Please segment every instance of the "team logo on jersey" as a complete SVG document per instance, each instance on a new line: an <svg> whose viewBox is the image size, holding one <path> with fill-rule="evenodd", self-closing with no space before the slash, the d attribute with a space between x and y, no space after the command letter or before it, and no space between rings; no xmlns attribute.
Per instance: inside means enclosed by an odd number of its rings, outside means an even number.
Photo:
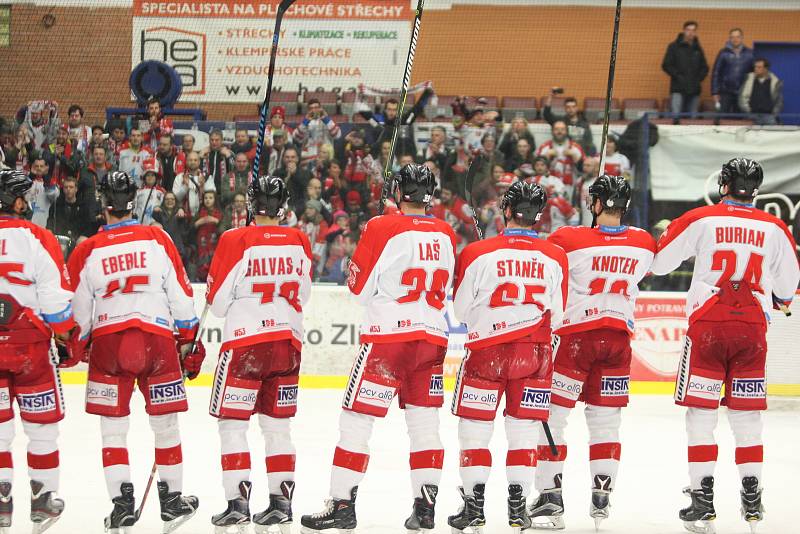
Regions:
<svg viewBox="0 0 800 534"><path fill-rule="evenodd" d="M721 393L722 387L722 380L714 379L691 374L687 385L686 396L691 396L711 400L718 400Z"/></svg>
<svg viewBox="0 0 800 534"><path fill-rule="evenodd" d="M184 384L182 378L158 384L151 384L149 388L150 404L155 405L160 405L178 402L182 401L186 399L186 393Z"/></svg>
<svg viewBox="0 0 800 534"><path fill-rule="evenodd" d="M629 376L603 376L601 379L601 396L607 397L610 396L627 396L629 392Z"/></svg>
<svg viewBox="0 0 800 534"><path fill-rule="evenodd" d="M539 410L549 410L551 399L551 391L547 389L541 389L529 387L524 387L520 405L522 408Z"/></svg>
<svg viewBox="0 0 800 534"><path fill-rule="evenodd" d="M429 388L429 396L439 396L443 397L443 374L433 374L431 376Z"/></svg>
<svg viewBox="0 0 800 534"><path fill-rule="evenodd" d="M355 285L357 277L360 272L359 268L355 262L351 260L348 267L349 273L347 283L348 287L352 287Z"/></svg>
<svg viewBox="0 0 800 534"><path fill-rule="evenodd" d="M486 411L491 411L495 410L498 402L498 394L497 390L492 390L473 387L474 386L464 385L460 397L460 401L461 407L475 410Z"/></svg>
<svg viewBox="0 0 800 534"><path fill-rule="evenodd" d="M47 412L56 410L56 396L54 388L43 392L27 393L17 393L17 401L21 412L34 414Z"/></svg>
<svg viewBox="0 0 800 534"><path fill-rule="evenodd" d="M281 385L278 387L277 398L277 402L276 400L277 407L285 407L296 406L297 404L298 385Z"/></svg>
<svg viewBox="0 0 800 534"><path fill-rule="evenodd" d="M380 333L381 329L379 325L371 325L369 330L371 334L372 333Z"/></svg>
<svg viewBox="0 0 800 534"><path fill-rule="evenodd" d="M87 404L101 405L103 406L116 407L118 404L118 385L98 382L89 380L87 384L85 400Z"/></svg>
<svg viewBox="0 0 800 534"><path fill-rule="evenodd" d="M227 408L235 410L251 411L254 409L257 398L257 390L230 386L225 387L222 403L222 408Z"/></svg>
<svg viewBox="0 0 800 534"><path fill-rule="evenodd" d="M358 389L357 397L357 401L361 403L388 409L394 397L395 391L394 387L389 386L372 382L364 379Z"/></svg>
<svg viewBox="0 0 800 534"><path fill-rule="evenodd" d="M168 327L169 326L169 322L167 319L160 317L155 317L155 323L160 325Z"/></svg>
<svg viewBox="0 0 800 534"><path fill-rule="evenodd" d="M764 378L733 378L731 386L731 396L735 398L754 399L762 399L766 397L766 384Z"/></svg>
<svg viewBox="0 0 800 534"><path fill-rule="evenodd" d="M581 381L572 378L557 372L553 372L552 383L551 389L553 394L570 400L577 401L581 394L583 385Z"/></svg>
<svg viewBox="0 0 800 534"><path fill-rule="evenodd" d="M0 412L11 409L11 398L9 388L6 386L0 388Z"/></svg>
<svg viewBox="0 0 800 534"><path fill-rule="evenodd" d="M245 335L246 333L246 329L244 328L237 328L239 329L235 329L233 332L234 337L240 337Z"/></svg>

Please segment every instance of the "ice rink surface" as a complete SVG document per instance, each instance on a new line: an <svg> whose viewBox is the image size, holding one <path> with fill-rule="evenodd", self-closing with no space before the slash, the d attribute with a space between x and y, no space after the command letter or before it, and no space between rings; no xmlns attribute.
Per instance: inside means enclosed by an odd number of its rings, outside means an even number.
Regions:
<svg viewBox="0 0 800 534"><path fill-rule="evenodd" d="M687 483L683 409L674 406L669 396L634 396L622 419L622 463L612 502L611 518L602 524L601 533L683 533L676 511L689 502L680 492ZM64 516L47 534L103 533L103 518L112 510L102 474L98 417L83 412L83 386L65 386L68 415L61 425L61 494L67 502ZM357 506L360 533L405 533L402 524L411 509L407 440L404 417L395 404L386 420L377 424L371 441L372 455L367 475L359 490ZM797 455L800 438L800 400L773 398L765 419L765 447L764 498L767 514L758 531L763 534L789 534L800 533L798 487L800 483L800 460ZM341 390L302 390L293 432L297 450L297 486L294 502L296 521L292 532L299 532L299 515L320 511L327 494L331 459L336 441ZM196 516L176 532L184 534L212 534L211 515L224 510L216 421L206 413L211 388L194 386L189 389L190 412L181 415L185 476L184 491L199 496L201 506ZM592 533L595 529L588 515L590 490L587 436L581 408L572 412L566 438L570 448L564 476L567 532ZM733 461L734 447L727 419L722 409L717 435L720 447L716 489L717 532L749 534L747 524L739 517L738 475ZM436 533L447 533L446 516L455 512L460 502L456 488L459 483L457 421L448 411L451 393L446 393L441 428L446 451L444 471L438 500ZM495 466L487 488L487 534L510 532L506 520L505 439L502 423L497 421L492 447ZM152 437L139 394L135 395L129 444L137 500L142 495L153 459ZM27 475L25 457L26 439L18 423L14 448L16 509L11 533L30 533ZM251 512L263 511L267 504L262 438L256 421L252 420L249 437L253 464ZM155 534L162 530L154 487L134 533Z"/></svg>

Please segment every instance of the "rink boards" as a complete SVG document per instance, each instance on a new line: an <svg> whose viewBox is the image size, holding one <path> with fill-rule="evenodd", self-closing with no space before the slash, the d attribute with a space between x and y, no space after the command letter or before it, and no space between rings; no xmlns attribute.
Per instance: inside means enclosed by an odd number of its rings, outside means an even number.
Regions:
<svg viewBox="0 0 800 534"><path fill-rule="evenodd" d="M314 285L310 302L305 308L305 333L300 386L308 388L343 388L358 346L358 327L363 311L351 297L345 286ZM631 392L635 394L671 394L687 327L685 316L685 292L642 292L638 298L636 309L636 330L632 343L634 356L631 372ZM769 347L767 373L769 395L800 395L800 351L792 335L797 332L800 315L793 318L786 318L779 312L773 312L767 338ZM448 302L447 317L450 331L448 352L445 362L445 387L452 389L454 376L464 352L466 330L453 316L452 302ZM201 376L190 384L208 386L217 360L224 320L209 313L202 335L208 354ZM63 372L64 383L84 383L86 378L84 371ZM204 308L205 285L194 284L197 312Z"/></svg>

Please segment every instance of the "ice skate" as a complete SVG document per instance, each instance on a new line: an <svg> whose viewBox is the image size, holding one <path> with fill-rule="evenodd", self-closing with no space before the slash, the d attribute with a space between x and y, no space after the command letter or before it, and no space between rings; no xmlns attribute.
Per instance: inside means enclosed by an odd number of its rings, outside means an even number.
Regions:
<svg viewBox="0 0 800 534"><path fill-rule="evenodd" d="M168 534L174 531L194 516L199 505L199 501L197 497L193 496L184 496L179 492L170 492L168 484L164 482L159 481L157 485L161 511L161 518L164 523L163 530L163 534Z"/></svg>
<svg viewBox="0 0 800 534"><path fill-rule="evenodd" d="M523 492L522 486L517 484L511 484L508 488L508 516L509 524L512 528L514 534L519 534L523 531L531 527L532 522L526 511L527 502Z"/></svg>
<svg viewBox="0 0 800 534"><path fill-rule="evenodd" d="M43 484L38 481L31 480L31 510L30 517L33 524L32 534L41 534L53 525L59 519L65 507L64 501L57 496L55 492L42 492Z"/></svg>
<svg viewBox="0 0 800 534"><path fill-rule="evenodd" d="M13 499L11 495L11 483L7 482L2 482L0 485L0 534L9 534L12 521L13 503Z"/></svg>
<svg viewBox="0 0 800 534"><path fill-rule="evenodd" d="M486 522L483 509L485 501L485 484L476 484L473 489L473 495L466 495L462 487L458 488L464 502L458 513L448 517L448 524L451 528L452 534L482 534Z"/></svg>
<svg viewBox="0 0 800 534"><path fill-rule="evenodd" d="M334 534L352 534L357 525L355 506L355 502L357 494L357 486L352 488L351 493L351 499L330 499L326 500L324 509L320 512L314 514L301 516L301 534L315 534L319 533Z"/></svg>
<svg viewBox="0 0 800 534"><path fill-rule="evenodd" d="M426 533L430 531L434 528L435 504L438 491L438 486L427 484L421 487L422 497L418 497L414 499L413 510L411 515L405 522L405 526L409 534L420 533Z"/></svg>
<svg viewBox="0 0 800 534"><path fill-rule="evenodd" d="M291 506L295 483L292 481L285 481L280 484L281 494L277 495L270 494L269 498L270 500L269 507L264 511L253 516L253 520L256 534L266 534L271 533L290 534L292 522L292 510Z"/></svg>
<svg viewBox="0 0 800 534"><path fill-rule="evenodd" d="M764 509L761 500L763 489L759 487L759 482L756 477L751 476L742 478L741 501L742 506L741 510L742 516L748 523L751 533L755 533L758 522L762 521L764 516Z"/></svg>
<svg viewBox="0 0 800 534"><path fill-rule="evenodd" d="M611 477L607 475L595 475L590 508L590 516L594 519L596 532L600 530L599 529L601 522L609 517L610 503L609 496L611 492Z"/></svg>
<svg viewBox="0 0 800 534"><path fill-rule="evenodd" d="M709 476L701 479L701 488L696 490L685 488L684 493L690 497L692 501L689 507L680 510L679 515L680 519L684 521L684 527L690 532L698 534L712 534L716 532L713 522L716 517L713 501L714 495L713 490L714 482L714 478Z"/></svg>
<svg viewBox="0 0 800 534"><path fill-rule="evenodd" d="M132 526L136 523L137 519L135 509L134 487L132 483L121 483L120 489L121 495L113 498L112 503L114 507L110 515L106 517L104 522L105 528L105 532L109 534L129 534Z"/></svg>
<svg viewBox="0 0 800 534"><path fill-rule="evenodd" d="M249 502L252 485L249 481L241 481L239 485L240 496L228 501L226 510L212 517L212 524L215 525L215 534L245 534L248 526L251 522L249 507Z"/></svg>
<svg viewBox="0 0 800 534"><path fill-rule="evenodd" d="M532 521L531 528L542 530L562 530L566 527L563 519L564 509L562 490L562 474L558 474L554 476L555 487L541 491L537 499L529 508L529 515Z"/></svg>

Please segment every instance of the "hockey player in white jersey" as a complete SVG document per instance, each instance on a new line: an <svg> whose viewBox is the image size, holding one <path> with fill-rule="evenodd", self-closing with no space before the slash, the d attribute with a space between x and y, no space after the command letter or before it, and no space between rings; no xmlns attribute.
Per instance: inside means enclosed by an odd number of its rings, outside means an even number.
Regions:
<svg viewBox="0 0 800 534"><path fill-rule="evenodd" d="M409 460L414 498L413 512L404 525L411 532L424 532L434 528L434 509L444 454L439 434L438 408L443 404L443 363L447 345L446 299L450 289L455 261L455 235L447 222L425 215L433 195L436 180L425 165L408 164L387 183L388 196L400 206L400 213L375 217L367 223L350 264L349 289L367 310L360 331L361 346L353 366L345 394L340 421L340 439L334 454L329 499L321 513L302 516L303 533L349 533L356 527L355 499L358 484L364 477L369 459L368 443L375 420L385 416L396 395L405 413L411 448Z"/></svg>
<svg viewBox="0 0 800 534"><path fill-rule="evenodd" d="M217 418L221 442L222 480L228 507L211 519L218 532L244 532L251 519L249 508L251 461L246 435L251 415L256 413L265 442L269 505L265 511L255 514L252 518L257 533L266 533L271 528L288 534L292 523L291 501L294 489L295 448L290 436L290 423L297 410L297 393L303 334L303 309L310 296L313 264L309 239L300 229L278 226L285 215L288 190L281 178L262 176L252 182L248 194L256 225L226 231L222 236L210 267L206 300L215 315L225 318L223 340L210 403L210 414Z"/></svg>
<svg viewBox="0 0 800 534"><path fill-rule="evenodd" d="M506 395L505 425L508 448L506 459L506 472L508 480L508 523L517 533L532 525L526 510L526 500L533 482L540 422L547 419L550 405L552 370L551 323L560 323L566 301L568 274L567 256L562 249L538 237L533 229L548 201L545 192L540 185L516 181L499 201L507 227L501 235L468 245L459 255L456 271L454 303L456 317L467 325L467 353L460 365L451 409L459 418L460 472L463 485L460 489L464 503L460 511L447 519L454 532L480 533L485 524L484 493L492 462L489 444L500 399Z"/></svg>
<svg viewBox="0 0 800 534"><path fill-rule="evenodd" d="M16 398L24 431L28 438L27 459L31 490L31 516L36 534L50 527L60 516L64 509L64 501L55 495L59 485L58 422L64 418L64 405L57 365L60 361L51 354L51 337L55 336L57 343L64 345L75 325L70 300L72 293L61 250L54 236L48 231L24 219L27 206L24 197L33 184L29 176L16 170L0 170L0 293L0 533L8 533L12 523L13 500L11 495L13 476L11 447L15 432L13 402ZM72 365L78 361L64 361L62 365Z"/></svg>
<svg viewBox="0 0 800 534"><path fill-rule="evenodd" d="M564 433L568 415L578 399L586 402L585 415L589 433L589 451L592 488L590 514L597 526L609 513L609 495L615 485L621 450L620 436L621 408L627 405L632 352L630 340L634 330L634 313L639 281L648 273L654 256L656 243L647 231L620 224L631 200L631 188L623 177L602 175L589 188L593 226L564 227L552 234L547 240L564 249L569 259L569 291L564 318L555 330L555 355L549 423L558 454L554 456L540 437L539 462L536 474L536 488L541 493L530 509L535 528L564 529L562 492L563 463L568 453Z"/></svg>
<svg viewBox="0 0 800 534"><path fill-rule="evenodd" d="M89 369L86 396L86 411L100 416L104 473L108 491L114 507L104 524L108 533L124 532L138 520L126 442L129 426L130 400L136 382L144 397L155 439L155 457L160 480L157 485L165 532L170 532L194 515L198 505L197 497L182 495L182 453L177 413L188 410L183 374L195 378L205 353L201 342L181 362L176 345L192 345L198 326L190 284L179 255L170 237L160 228L142 225L132 217L136 189L133 179L124 172L112 172L100 183L106 223L96 235L78 245L69 259L68 267L74 291L73 306L82 344L91 346L88 352Z"/></svg>
<svg viewBox="0 0 800 534"><path fill-rule="evenodd" d="M686 304L689 325L676 381L675 402L687 407L686 420L690 485L684 492L691 498L691 505L678 513L688 531L703 533L714 532L714 472L718 451L714 436L723 383L729 421L736 445L735 458L741 481L741 513L753 531L765 513L761 503L763 450L761 412L767 408L765 372L767 349L766 332L773 306L789 305L797 289L800 273L795 243L787 227L781 220L754 207L753 203L763 179L763 170L758 162L745 158L735 158L724 164L718 177L720 203L691 210L671 223L660 239L652 271L656 274L668 274L689 257L695 257L695 266Z"/></svg>

